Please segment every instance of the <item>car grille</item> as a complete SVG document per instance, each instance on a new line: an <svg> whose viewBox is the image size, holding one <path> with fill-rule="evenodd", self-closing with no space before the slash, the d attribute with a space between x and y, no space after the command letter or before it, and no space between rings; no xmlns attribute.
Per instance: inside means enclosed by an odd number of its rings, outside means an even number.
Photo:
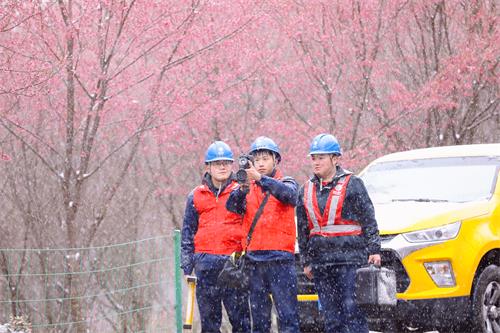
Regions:
<svg viewBox="0 0 500 333"><path fill-rule="evenodd" d="M406 271L400 260L394 252L390 250L382 249L381 253L382 261L382 266L390 269L394 270L396 274L397 284L397 292L400 293L404 292L409 286L410 280ZM298 290L299 294L314 294L316 293L313 281L308 279L303 272L303 268L300 263L299 256L297 253L296 258L296 264L297 274Z"/></svg>
<svg viewBox="0 0 500 333"><path fill-rule="evenodd" d="M381 242L387 242L391 240L397 236L397 234L386 234L382 235L383 234L379 235Z"/></svg>
<svg viewBox="0 0 500 333"><path fill-rule="evenodd" d="M403 293L408 288L410 281L409 277L404 267L395 252L386 249L382 249L381 252L382 262L382 266L390 269L394 270L396 274L397 288L397 293Z"/></svg>

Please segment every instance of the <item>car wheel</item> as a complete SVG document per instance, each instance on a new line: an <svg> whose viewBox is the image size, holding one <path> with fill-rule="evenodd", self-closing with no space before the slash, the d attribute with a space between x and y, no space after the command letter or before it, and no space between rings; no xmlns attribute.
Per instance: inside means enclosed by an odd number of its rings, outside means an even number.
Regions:
<svg viewBox="0 0 500 333"><path fill-rule="evenodd" d="M500 268L494 265L490 265L483 270L479 277L474 291L472 303L472 326L476 329L472 330L475 332L490 333L500 333Z"/></svg>

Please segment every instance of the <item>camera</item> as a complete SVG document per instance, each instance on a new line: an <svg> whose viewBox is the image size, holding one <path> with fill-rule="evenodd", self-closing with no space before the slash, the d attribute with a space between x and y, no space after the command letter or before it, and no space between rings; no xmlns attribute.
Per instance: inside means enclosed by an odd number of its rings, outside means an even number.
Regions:
<svg viewBox="0 0 500 333"><path fill-rule="evenodd" d="M241 155L238 159L238 163L239 169L236 173L236 179L239 184L246 184L247 182L247 176L246 169L249 169L253 163L253 156L249 155Z"/></svg>
<svg viewBox="0 0 500 333"><path fill-rule="evenodd" d="M253 156L249 155L241 155L238 159L239 170L240 169L249 169L251 165L252 163L253 165Z"/></svg>

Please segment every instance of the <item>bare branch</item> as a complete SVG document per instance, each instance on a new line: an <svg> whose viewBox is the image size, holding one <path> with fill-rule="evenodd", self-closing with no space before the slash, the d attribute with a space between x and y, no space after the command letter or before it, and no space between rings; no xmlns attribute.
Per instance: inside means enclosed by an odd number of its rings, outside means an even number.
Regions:
<svg viewBox="0 0 500 333"><path fill-rule="evenodd" d="M23 138L14 131L5 123L4 118L0 118L0 124L10 133L29 148L29 150L33 152L42 162L55 176L59 178L60 176L56 170L54 168L38 151Z"/></svg>

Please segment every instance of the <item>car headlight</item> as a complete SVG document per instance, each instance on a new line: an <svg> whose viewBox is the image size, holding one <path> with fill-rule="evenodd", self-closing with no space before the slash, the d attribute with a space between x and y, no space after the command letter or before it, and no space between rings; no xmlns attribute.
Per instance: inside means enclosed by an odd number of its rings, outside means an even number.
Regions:
<svg viewBox="0 0 500 333"><path fill-rule="evenodd" d="M461 225L461 221L433 228L421 230L413 232L403 233L402 236L409 242L413 243L428 242L449 240L454 238L458 235Z"/></svg>

